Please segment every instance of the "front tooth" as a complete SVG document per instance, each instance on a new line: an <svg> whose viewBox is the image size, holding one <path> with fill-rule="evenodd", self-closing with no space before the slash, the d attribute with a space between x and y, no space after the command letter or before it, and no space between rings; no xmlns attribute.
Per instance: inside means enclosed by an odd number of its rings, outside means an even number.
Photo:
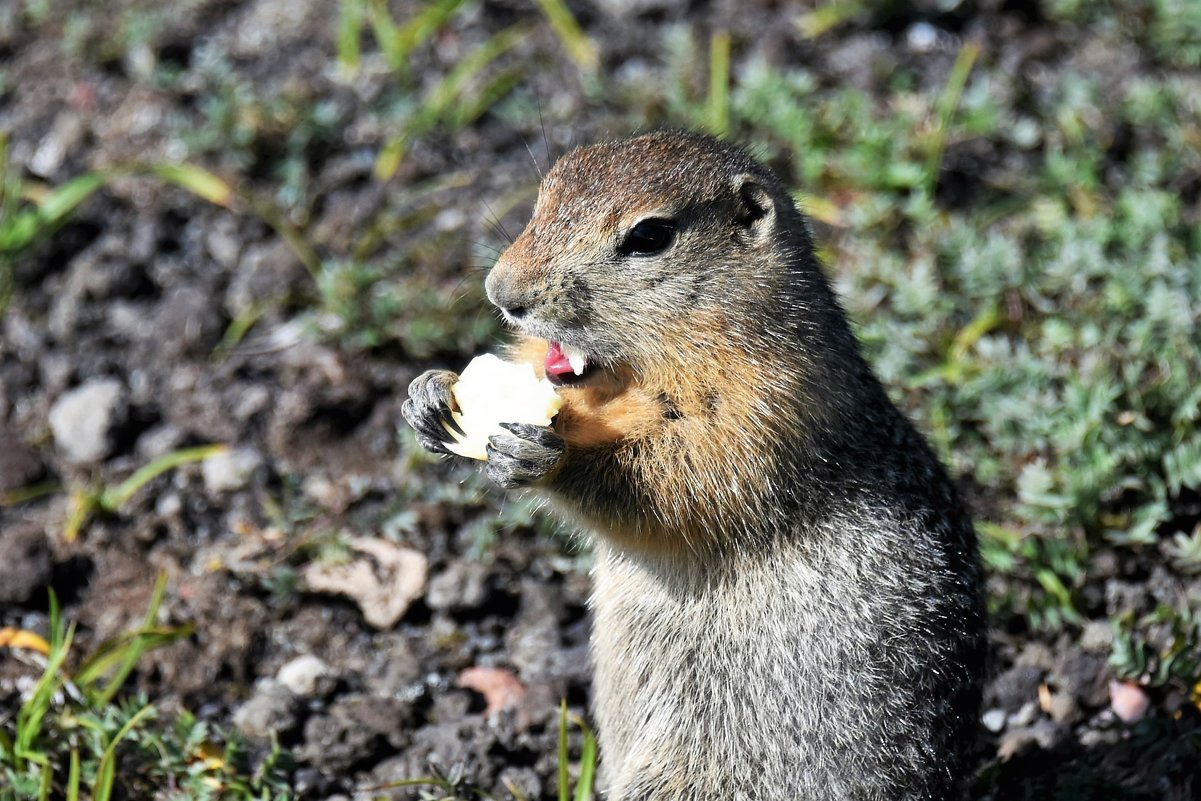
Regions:
<svg viewBox="0 0 1201 801"><path fill-rule="evenodd" d="M566 356L574 374L579 376L583 373L587 363L587 357L585 353L570 346L565 344L561 344L561 352Z"/></svg>

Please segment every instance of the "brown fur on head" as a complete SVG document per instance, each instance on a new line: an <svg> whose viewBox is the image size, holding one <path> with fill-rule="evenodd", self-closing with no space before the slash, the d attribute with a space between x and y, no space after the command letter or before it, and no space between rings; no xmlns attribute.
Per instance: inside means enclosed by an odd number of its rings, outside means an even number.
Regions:
<svg viewBox="0 0 1201 801"><path fill-rule="evenodd" d="M792 205L774 177L742 152L702 137L657 133L617 142L576 149L559 160L543 181L531 221L494 267L487 280L488 295L524 333L577 346L607 365L628 364L638 373L693 359L693 354L680 352L692 341L701 346L712 344L708 332L695 329L699 312L716 326L741 335L747 310L770 305L782 272L764 268L787 257L774 253L778 211ZM623 252L623 245L637 224L651 219L672 224L672 243L663 252L650 254ZM733 314L740 322L724 326L722 319Z"/></svg>

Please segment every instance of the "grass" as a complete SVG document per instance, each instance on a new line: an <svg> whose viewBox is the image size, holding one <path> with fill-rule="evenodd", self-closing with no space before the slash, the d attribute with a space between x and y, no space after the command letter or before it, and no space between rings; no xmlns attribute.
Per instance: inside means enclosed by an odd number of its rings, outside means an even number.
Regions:
<svg viewBox="0 0 1201 801"><path fill-rule="evenodd" d="M9 649L19 647L44 658L43 672L14 715L0 718L0 801L44 801L51 798L98 800L135 797L203 798L224 801L283 801L291 797L280 775L289 757L276 747L252 770L236 740L217 733L185 712L166 719L143 697L122 692L127 680L145 652L190 636L191 627L163 627L156 620L167 582L160 575L141 627L100 645L72 668L76 626L62 621L54 594L49 597L49 640L25 631L6 638ZM169 796L157 795L166 788L174 788Z"/></svg>

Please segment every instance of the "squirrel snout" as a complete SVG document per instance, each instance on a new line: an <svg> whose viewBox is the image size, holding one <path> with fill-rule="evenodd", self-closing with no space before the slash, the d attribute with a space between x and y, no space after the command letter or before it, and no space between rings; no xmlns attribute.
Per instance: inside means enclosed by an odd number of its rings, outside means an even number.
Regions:
<svg viewBox="0 0 1201 801"><path fill-rule="evenodd" d="M490 301L513 320L521 320L535 304L535 288L527 282L515 280L512 271L502 262L498 262L489 274L485 282L486 293Z"/></svg>

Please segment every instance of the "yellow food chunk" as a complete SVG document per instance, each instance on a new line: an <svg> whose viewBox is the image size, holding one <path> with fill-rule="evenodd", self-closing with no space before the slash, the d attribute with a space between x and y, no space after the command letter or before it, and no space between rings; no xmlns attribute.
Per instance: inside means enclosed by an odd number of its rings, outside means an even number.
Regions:
<svg viewBox="0 0 1201 801"><path fill-rule="evenodd" d="M548 380L536 378L532 365L506 362L491 354L475 357L463 371L451 391L460 411L452 413L453 418L466 435L461 435L446 427L455 442L447 444L448 450L465 457L487 460L486 447L490 436L511 434L500 423L525 423L544 426L549 424L561 406L562 400Z"/></svg>

